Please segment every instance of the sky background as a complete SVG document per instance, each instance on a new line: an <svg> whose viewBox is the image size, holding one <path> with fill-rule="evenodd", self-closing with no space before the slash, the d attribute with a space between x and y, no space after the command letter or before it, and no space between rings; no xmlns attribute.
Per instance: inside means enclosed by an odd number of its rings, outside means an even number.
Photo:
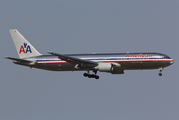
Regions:
<svg viewBox="0 0 179 120"><path fill-rule="evenodd" d="M178 72L179 64L178 62L179 58L178 54L179 48L179 23L179 0L152 0L148 1L144 0L76 0L40 0L32 0L28 1L22 0L2 0L0 3L0 86L0 120L120 120L179 120L179 76ZM110 53L133 52L157 52L166 54L175 60L174 64L164 69L162 78L158 76L159 70L146 70L126 71L124 75L112 75L108 73L98 73L100 80L84 78L83 75L84 72L55 72L47 71L15 65L12 61L4 58L5 56L19 58L9 32L9 29L16 29L41 53L46 55L48 51L52 51L63 54L74 53Z"/></svg>

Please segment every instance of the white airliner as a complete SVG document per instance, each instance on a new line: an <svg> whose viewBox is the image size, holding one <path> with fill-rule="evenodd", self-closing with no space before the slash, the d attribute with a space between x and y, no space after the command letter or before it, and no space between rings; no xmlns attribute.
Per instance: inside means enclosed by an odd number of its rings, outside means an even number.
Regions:
<svg viewBox="0 0 179 120"><path fill-rule="evenodd" d="M43 55L38 52L19 32L15 29L10 29L12 30L9 30L15 45L17 51L20 58L4 57L11 60L13 60L13 63L20 65L27 66L32 68L36 68L53 71L88 71L83 74L85 77L99 79L99 76L97 75L97 71L103 72L107 72L113 74L124 74L125 69L126 70L134 70L155 69L159 69L159 76L162 76L162 72L163 68L168 66L174 63L174 60L172 59L168 56L164 54L158 53L115 53L93 54L60 54L52 52L47 52L50 54L48 55ZM90 70L94 72L94 74L89 74Z"/></svg>

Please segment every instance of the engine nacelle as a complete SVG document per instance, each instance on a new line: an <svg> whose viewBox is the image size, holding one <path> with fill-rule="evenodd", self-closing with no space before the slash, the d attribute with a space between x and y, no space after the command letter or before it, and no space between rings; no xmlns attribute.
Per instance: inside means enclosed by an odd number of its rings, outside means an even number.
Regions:
<svg viewBox="0 0 179 120"><path fill-rule="evenodd" d="M112 74L124 74L124 70L122 70L120 69L121 65L117 63L99 63L99 64L96 69L100 71L101 72L108 72Z"/></svg>
<svg viewBox="0 0 179 120"><path fill-rule="evenodd" d="M99 63L98 68L100 72L111 72L113 68L111 63Z"/></svg>

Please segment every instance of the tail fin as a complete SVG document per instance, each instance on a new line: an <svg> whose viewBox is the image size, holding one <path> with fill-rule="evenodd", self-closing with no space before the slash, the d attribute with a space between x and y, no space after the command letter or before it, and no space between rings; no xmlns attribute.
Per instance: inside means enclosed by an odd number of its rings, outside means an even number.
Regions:
<svg viewBox="0 0 179 120"><path fill-rule="evenodd" d="M14 43L19 56L19 58L25 58L30 57L42 55L26 40L16 29L12 29L10 30L9 30Z"/></svg>

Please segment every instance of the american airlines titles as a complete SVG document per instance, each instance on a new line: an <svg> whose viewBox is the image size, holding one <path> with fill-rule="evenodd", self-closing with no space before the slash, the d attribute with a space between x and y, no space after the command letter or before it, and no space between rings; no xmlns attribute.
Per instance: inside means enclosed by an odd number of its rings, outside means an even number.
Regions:
<svg viewBox="0 0 179 120"><path fill-rule="evenodd" d="M124 57L152 57L152 54L128 54Z"/></svg>

